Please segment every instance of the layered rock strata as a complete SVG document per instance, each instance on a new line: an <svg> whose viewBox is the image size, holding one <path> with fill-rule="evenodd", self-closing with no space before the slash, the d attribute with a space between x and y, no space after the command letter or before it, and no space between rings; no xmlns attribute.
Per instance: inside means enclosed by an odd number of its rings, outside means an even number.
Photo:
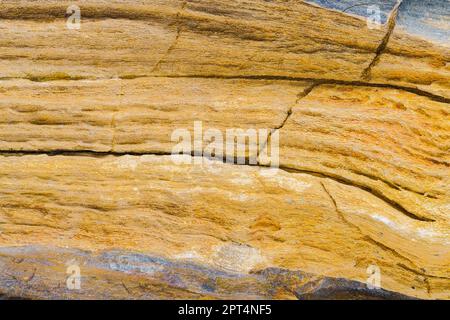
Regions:
<svg viewBox="0 0 450 320"><path fill-rule="evenodd" d="M380 7L381 26L369 28L367 7L356 6L354 1L239 1L201 0L179 1L42 1L1 1L0 10L0 298L236 299L345 299L352 298L401 299L405 298L450 299L450 153L448 10L445 1L386 1ZM208 129L226 138L229 129L240 129L235 142L245 148L244 161L226 159L236 156L234 149L215 150L215 157L200 157L211 141ZM180 129L190 132L189 155L170 157L179 140L173 134ZM81 30L67 29L67 7L77 3L81 11ZM76 265L81 274L81 287L73 290L67 285L69 268ZM270 168L264 155L279 143L279 169ZM379 273L380 290L366 285L374 270ZM256 140L247 139L248 130L267 134ZM200 123L202 135L194 133Z"/></svg>

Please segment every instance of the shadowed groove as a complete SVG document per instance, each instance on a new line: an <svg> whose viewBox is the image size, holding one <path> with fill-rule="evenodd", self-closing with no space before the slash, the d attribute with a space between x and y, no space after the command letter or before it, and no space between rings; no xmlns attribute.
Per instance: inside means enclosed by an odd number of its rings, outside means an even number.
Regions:
<svg viewBox="0 0 450 320"><path fill-rule="evenodd" d="M372 68L376 66L380 60L381 56L385 51L391 36L395 28L398 14L400 7L404 0L399 0L395 6L392 10L387 23L388 28L387 32L379 46L376 51L374 58L369 65L363 72L361 78L364 80L370 80L371 76L371 72Z"/></svg>
<svg viewBox="0 0 450 320"><path fill-rule="evenodd" d="M290 173L299 173L312 175L318 177L331 179L339 183L354 187L367 192L379 199L391 207L412 219L425 222L434 222L435 220L425 217L419 216L409 211L403 206L374 189L364 185L356 183L350 179L335 175L327 174L308 170L304 170L283 166L281 166L277 169ZM24 150L0 150L0 156L17 156L36 155L59 156L66 156L103 158L110 156L118 157L130 155L131 156L143 156L147 155L162 156L171 156L172 154L168 152L117 152L81 150L58 150L46 151ZM235 157L233 163L227 161L225 157L221 161L216 158L205 156L203 158L220 162L227 164L245 166L249 166L265 168L270 168L270 165L255 164L251 164L247 155L244 164L238 162L239 159ZM196 152L192 151L191 156L196 157Z"/></svg>

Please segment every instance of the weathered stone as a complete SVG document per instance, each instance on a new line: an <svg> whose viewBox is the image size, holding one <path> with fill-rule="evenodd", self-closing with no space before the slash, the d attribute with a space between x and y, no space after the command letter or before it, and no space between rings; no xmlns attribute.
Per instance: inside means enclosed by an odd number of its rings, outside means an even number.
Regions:
<svg viewBox="0 0 450 320"><path fill-rule="evenodd" d="M369 290L365 284L349 280L323 277L305 273L272 268L253 274L237 274L206 267L189 262L177 262L141 254L119 251L108 251L95 254L86 251L48 247L15 247L13 248L0 248L0 266L8 271L0 274L0 283L6 288L2 295L32 299L52 298L57 299L131 299L290 299L404 299L408 297L381 289ZM67 266L76 265L80 267L82 282L79 290L70 290L63 284L67 280Z"/></svg>
<svg viewBox="0 0 450 320"><path fill-rule="evenodd" d="M20 1L5 0L0 4L0 298L206 299L386 299L405 298L450 299L450 153L448 1L293 1L156 0ZM194 123L201 123L203 133L212 128L225 138L229 129L240 129L239 138L245 138L246 130L265 130L272 135L258 140L237 139L237 145L247 147L242 159L224 159L236 150L216 150L217 162L199 156L213 138L194 134ZM178 142L173 133L186 128L191 149L186 156L169 156ZM68 6L78 4L81 10L81 30L67 29ZM263 152L275 146L280 137L280 169L269 168ZM81 290L68 290L68 266L80 266ZM369 26L371 4L380 6L381 25ZM382 289L372 289L365 282L379 270Z"/></svg>
<svg viewBox="0 0 450 320"><path fill-rule="evenodd" d="M413 87L450 99L450 17L450 7L447 0L425 1L417 0L403 1L400 7L396 26L384 52L380 57L379 63L372 68L371 75L372 82L385 83Z"/></svg>
<svg viewBox="0 0 450 320"><path fill-rule="evenodd" d="M283 167L320 174L331 177L343 183L351 184L369 190L398 207L417 220L448 220L450 189L449 163L450 114L448 104L433 101L426 97L394 89L327 85L317 87L307 96L301 99L292 111L292 115L280 131L280 162Z"/></svg>
<svg viewBox="0 0 450 320"><path fill-rule="evenodd" d="M66 81L55 81L43 83L36 83L25 80L11 80L0 83L0 91L2 95L0 102L0 150L51 151L60 150L83 150L105 152L116 152L171 153L178 140L172 141L172 133L177 129L185 129L190 132L192 141L192 150L199 150L194 144L194 122L200 120L204 134L209 129L219 130L225 141L227 129L241 129L245 132L249 129L274 129L281 126L288 112L311 83L291 81L166 78L141 78L132 80ZM207 146L208 141L203 133L203 147Z"/></svg>
<svg viewBox="0 0 450 320"><path fill-rule="evenodd" d="M448 228L437 222L432 224L411 219L368 192L324 178L280 171L276 175L269 169L207 161L203 164L174 165L170 156L79 157L69 156L13 156L0 158L1 214L0 247L35 245L81 248L87 250L108 250L112 247L171 259L186 260L229 272L246 274L273 267L365 282L369 264L377 265L382 269L383 288L411 296L448 298L448 282L440 280L449 278Z"/></svg>
<svg viewBox="0 0 450 320"><path fill-rule="evenodd" d="M385 28L369 30L364 19L328 10L299 1L260 1L232 2L220 0L172 1L114 1L106 3L102 1L65 1L45 0L38 3L34 1L22 1L20 5L13 1L3 1L0 11L0 26L5 30L0 43L7 48L7 58L1 65L0 77L17 77L37 80L66 78L132 77L157 74L173 75L232 76L276 76L356 80L375 56L375 52L385 33ZM81 30L67 30L65 16L67 7L72 4L79 4L83 21Z"/></svg>

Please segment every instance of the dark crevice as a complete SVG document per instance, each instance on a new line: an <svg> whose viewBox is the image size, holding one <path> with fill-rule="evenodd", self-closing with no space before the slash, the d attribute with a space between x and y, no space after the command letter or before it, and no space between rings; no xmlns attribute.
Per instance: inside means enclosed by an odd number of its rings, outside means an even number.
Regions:
<svg viewBox="0 0 450 320"><path fill-rule="evenodd" d="M417 270L421 270L412 260L406 257L398 252L394 249L385 245L382 243L374 239L370 236L364 233L362 229L358 226L350 222L340 210L339 210L337 202L329 190L328 190L323 182L321 182L321 186L325 192L331 200L334 206L335 210L338 215L345 223L351 227L356 229L363 237L362 239L367 242L380 248L382 251L389 252L398 258L405 261L409 263L413 267L408 267L403 264L397 264L407 270L416 274L420 274L424 276L428 276L422 271Z"/></svg>
<svg viewBox="0 0 450 320"><path fill-rule="evenodd" d="M361 81L341 80L317 78L310 78L286 76L258 75L246 75L248 76L240 75L147 75L140 75L142 76L130 77L126 79L132 79L152 77L159 78L188 78L211 79L236 80L259 80L263 81L267 80L274 81L286 81L313 82L316 86L321 85L340 85L345 86L368 87L392 89L400 90L412 93L421 96L429 98L431 100L444 103L450 103L450 98L443 97L417 88L390 84Z"/></svg>
<svg viewBox="0 0 450 320"><path fill-rule="evenodd" d="M26 150L0 150L0 156L17 156L36 155L59 156L77 156L98 157L98 158L110 156L114 156L118 157L128 155L135 156L154 155L158 156L171 155L171 153L167 152L157 152L153 151L149 152L127 152L105 151L81 150L66 150L62 149L52 150Z"/></svg>
<svg viewBox="0 0 450 320"><path fill-rule="evenodd" d="M132 296L132 294L129 288L127 287L123 281L121 281L121 284L123 288L124 288L128 295Z"/></svg>
<svg viewBox="0 0 450 320"><path fill-rule="evenodd" d="M399 185L379 176L374 175L363 172L359 170L357 170L349 169L350 172L354 174L359 176L363 176L371 180L376 181L380 181L385 184L389 186L389 187L398 191L400 191L405 190L427 198L434 199L438 199L438 197L434 195L427 192L423 192L412 189L412 188Z"/></svg>
<svg viewBox="0 0 450 320"><path fill-rule="evenodd" d="M362 80L370 80L371 76L371 72L372 68L376 66L380 60L381 56L385 51L391 36L395 28L399 9L403 1L404 0L398 0L397 3L390 13L389 18L387 24L388 29L380 44L375 52L375 56L367 68L363 72L361 76Z"/></svg>
<svg viewBox="0 0 450 320"><path fill-rule="evenodd" d="M300 100L308 95L317 85L318 84L314 83L312 85L306 88L301 92L298 94L295 103L288 110L285 117L281 123L281 124L277 126L270 131L266 140L258 149L258 157L268 144L270 140L272 135L275 131L279 130L284 127L293 112L293 108L297 105Z"/></svg>
<svg viewBox="0 0 450 320"><path fill-rule="evenodd" d="M333 79L313 78L309 78L285 76L259 75L251 75L247 76L241 75L197 75L194 74L190 75L125 75L119 76L120 79L125 80L130 80L144 78L185 78L235 80L250 80L273 81L287 81L312 82L317 85L339 85L346 86L367 87L393 89L409 92L421 96L429 98L431 100L444 103L450 103L450 98L443 97L417 88L390 84L376 83L361 81L339 80ZM40 76L39 80L33 80L33 78L27 77L0 77L0 80L29 80L35 82L42 82L66 80L72 81L85 80L95 80L99 81L104 80L112 80L113 78L74 77L71 79L54 79L45 81L40 78L46 79Z"/></svg>
<svg viewBox="0 0 450 320"><path fill-rule="evenodd" d="M294 105L290 107L288 111L287 112L286 116L283 120L281 124L274 128L274 130L278 130L284 127L284 126L292 114L294 108L302 98L306 97L317 85L315 82L314 84L313 84L297 95L297 98Z"/></svg>
<svg viewBox="0 0 450 320"><path fill-rule="evenodd" d="M435 220L425 217L417 215L409 211L400 204L389 198L377 190L357 183L349 179L339 176L308 170L297 169L284 166L280 166L279 169L289 173L298 173L307 174L322 178L327 178L346 185L368 192L396 210L415 220L426 222L435 222ZM99 158L111 156L117 157L129 155L134 156L154 155L157 156L169 156L173 154L169 152L119 152L101 151L79 150L55 150L49 151L27 150L0 150L0 156L17 156L36 155L59 156L81 156ZM240 162L241 159L235 157L233 163L224 158L220 159L212 157L206 157L202 157L209 160L221 161L228 164L241 165L269 168L270 166L257 163L258 164L252 164L249 158L245 158L245 163ZM198 152L192 151L191 156L196 156Z"/></svg>
<svg viewBox="0 0 450 320"><path fill-rule="evenodd" d="M400 204L389 198L383 194L379 191L367 186L356 183L349 179L336 175L326 174L319 172L286 167L287 166L280 166L280 169L287 172L308 174L322 178L327 178L335 181L339 183L357 188L368 192L390 206L394 209L404 214L410 218L416 220L426 222L434 222L436 220L425 217L417 215L409 211L404 207Z"/></svg>
<svg viewBox="0 0 450 320"><path fill-rule="evenodd" d="M449 277L442 276L432 275L427 274L425 269L421 268L413 269L401 263L399 263L396 265L406 270L414 273L420 276L427 278L442 279L446 279L446 280L450 279ZM419 270L421 271L418 271Z"/></svg>

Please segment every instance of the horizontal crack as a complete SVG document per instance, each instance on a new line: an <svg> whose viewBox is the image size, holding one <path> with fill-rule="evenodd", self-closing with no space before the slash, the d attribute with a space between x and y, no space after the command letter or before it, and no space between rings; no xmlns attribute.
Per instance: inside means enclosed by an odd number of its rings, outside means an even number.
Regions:
<svg viewBox="0 0 450 320"><path fill-rule="evenodd" d="M156 156L169 156L173 154L169 152L121 152L101 151L79 150L56 150L48 151L26 150L0 150L0 156L13 156L36 155L59 156L84 156L101 158L110 156L119 157L128 155L135 156L155 155ZM312 175L318 177L331 179L337 182L363 190L368 192L396 210L415 220L427 222L435 222L435 220L425 217L419 216L409 211L401 205L393 200L387 197L380 192L367 186L358 184L351 180L340 176L335 176L314 171L297 169L284 166L280 166L279 169L289 173L300 173ZM234 162L229 162L225 159L222 160L223 163L246 166L269 168L271 165L251 164L248 157L245 160L245 164L238 163L238 159L234 159ZM211 160L220 161L216 158L212 157L203 156L203 158ZM196 151L192 151L191 156L196 156Z"/></svg>
<svg viewBox="0 0 450 320"><path fill-rule="evenodd" d="M80 4L80 7L83 19L99 20L116 19L122 19L146 21L150 20L163 22L173 18L175 14L174 8L156 8L153 6L138 5L135 7L126 7L109 3L110 4L100 5ZM66 11L69 4L65 3L60 4L56 4L41 5L37 4L29 5L23 5L19 4L11 5L2 5L0 8L0 20L19 20L42 21L48 22L51 21L61 21L66 20L69 15Z"/></svg>
<svg viewBox="0 0 450 320"><path fill-rule="evenodd" d="M280 76L258 75L249 76L237 75L138 75L134 76L130 75L118 76L122 80L129 80L145 78L172 78L176 79L181 78L204 79L242 80L259 80L282 81L314 82L317 86L330 84L335 85L351 86L364 87L383 88L400 90L412 93L421 96L429 98L431 100L444 103L450 103L450 98L443 97L418 88L391 84L380 83L360 81L342 80L318 78L306 78L302 77ZM98 81L109 80L113 80L114 78L73 77L68 79L56 79L50 81L69 81L92 80ZM34 82L47 82L49 81L34 80L28 77L0 77L0 80L28 80ZM39 77L41 78L45 79L45 77Z"/></svg>
<svg viewBox="0 0 450 320"><path fill-rule="evenodd" d="M116 157L128 155L134 156L155 155L160 156L169 155L173 155L168 152L154 152L156 151L148 152L125 152L107 151L81 150L72 150L56 149L54 150L0 150L0 156L11 156L34 155L61 156L82 156L97 157L116 156Z"/></svg>
<svg viewBox="0 0 450 320"><path fill-rule="evenodd" d="M293 77L285 76L219 76L197 75L181 75L176 76L166 75L156 75L151 77L183 78L195 78L218 79L230 79L259 80L288 81L315 82L316 85L328 85L326 84L349 86L366 87L383 88L400 90L412 93L417 95L426 97L437 102L450 103L450 98L443 97L417 88L397 85L359 81L339 80L334 79L312 78Z"/></svg>

